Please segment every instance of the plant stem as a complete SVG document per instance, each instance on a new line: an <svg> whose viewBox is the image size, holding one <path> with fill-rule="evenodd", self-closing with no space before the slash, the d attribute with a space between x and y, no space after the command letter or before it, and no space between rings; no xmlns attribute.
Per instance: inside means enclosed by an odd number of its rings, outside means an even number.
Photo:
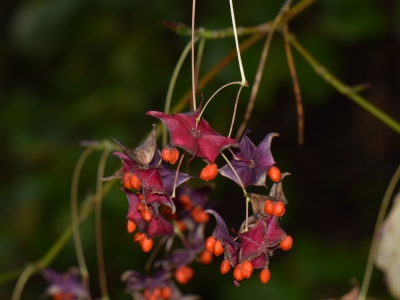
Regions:
<svg viewBox="0 0 400 300"><path fill-rule="evenodd" d="M208 100L204 106L198 117L196 118L196 122L197 124L200 120L206 108L210 102L215 96L216 94L226 87L231 85L236 84L242 85L241 82L232 82L227 84L226 84L218 89Z"/></svg>
<svg viewBox="0 0 400 300"><path fill-rule="evenodd" d="M230 6L231 15L235 41L237 53L238 61L240 70L241 78L241 85L244 86L248 86L247 80L246 80L245 76L242 62L241 58L239 45L238 41L236 25L235 21L235 17L234 12L232 0L229 0Z"/></svg>
<svg viewBox="0 0 400 300"><path fill-rule="evenodd" d="M374 232L373 238L370 249L367 264L366 269L363 280L359 295L357 300L365 300L366 298L369 285L373 270L373 268L379 244L379 233L380 229L385 217L391 199L395 188L400 179L400 165L395 172L388 186L382 201L375 227Z"/></svg>
<svg viewBox="0 0 400 300"><path fill-rule="evenodd" d="M102 296L102 300L107 300L109 299L107 286L107 282L106 278L105 269L102 238L101 217L101 209L103 193L103 183L101 179L104 175L104 171L107 158L110 153L110 149L106 147L106 148L103 152L99 162L97 176L96 189L95 212L96 241L97 262L98 266L99 279L99 283Z"/></svg>
<svg viewBox="0 0 400 300"><path fill-rule="evenodd" d="M356 93L355 93L353 89L342 82L333 75L312 56L297 40L292 34L288 34L288 39L292 45L303 57L307 61L317 74L321 76L326 82L334 87L338 91L344 95L352 100L360 106L369 112L378 119L387 125L398 133L400 133L400 123L393 119L378 108L369 102L364 98Z"/></svg>
<svg viewBox="0 0 400 300"><path fill-rule="evenodd" d="M288 25L284 23L283 28L284 42L286 55L288 63L289 70L291 75L295 97L298 119L298 145L302 145L304 141L304 117L302 100L300 88L297 75L295 66L291 49L289 40L288 39L289 32Z"/></svg>
<svg viewBox="0 0 400 300"><path fill-rule="evenodd" d="M268 54L273 35L278 24L279 24L283 14L288 10L291 0L287 0L284 4L279 12L273 21L270 27L266 41L264 45L258 67L257 71L251 92L250 98L248 104L244 118L244 119L236 135L235 139L239 140L244 131L251 116L251 115L256 97L257 96L265 64Z"/></svg>
<svg viewBox="0 0 400 300"><path fill-rule="evenodd" d="M201 90L226 66L236 57L237 53L235 48L220 61L200 79L198 85L198 90ZM191 97L191 90L184 94L184 95L178 102L171 110L172 113L176 113L182 111L189 101ZM253 45L263 37L263 35L257 34L250 37L240 44L240 49L242 53Z"/></svg>
<svg viewBox="0 0 400 300"><path fill-rule="evenodd" d="M191 40L192 46L191 48L192 60L192 105L193 111L197 110L196 109L196 87L195 68L195 53L194 46L195 26L195 14L196 0L193 0L192 9L192 21Z"/></svg>
<svg viewBox="0 0 400 300"><path fill-rule="evenodd" d="M190 41L186 46L183 51L176 65L170 81L167 93L167 97L166 98L164 112L167 114L171 113L170 112L170 108L172 100L172 96L173 92L177 79L178 75L180 71L184 61L188 54L192 46L192 41ZM167 130L166 126L163 126L163 134L162 143L163 147L165 147L167 143ZM195 37L195 43L199 38L200 37Z"/></svg>
<svg viewBox="0 0 400 300"><path fill-rule="evenodd" d="M232 132L235 119L237 110L238 100L239 102L239 97L243 87L243 85L241 85L237 94L237 96L235 102L234 109L233 113L232 118L230 129L228 135L229 139L231 136Z"/></svg>
<svg viewBox="0 0 400 300"><path fill-rule="evenodd" d="M78 190L80 174L84 163L89 155L94 151L95 147L92 146L85 149L82 153L77 162L73 174L71 188L71 218L73 233L74 244L81 276L82 278L82 284L85 290L88 291L89 285L89 275L85 261L83 249L80 234L79 228L78 199Z"/></svg>
<svg viewBox="0 0 400 300"><path fill-rule="evenodd" d="M239 176L234 168L226 156L221 151L221 155L225 160L230 167L232 171L235 175L243 191L244 195L246 198L246 225L245 232L248 231L248 210L250 199L248 196L248 194Z"/></svg>

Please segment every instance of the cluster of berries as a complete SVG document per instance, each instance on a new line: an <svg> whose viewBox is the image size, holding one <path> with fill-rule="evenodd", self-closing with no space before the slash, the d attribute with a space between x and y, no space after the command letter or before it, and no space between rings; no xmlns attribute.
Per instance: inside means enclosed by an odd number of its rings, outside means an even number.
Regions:
<svg viewBox="0 0 400 300"><path fill-rule="evenodd" d="M123 280L127 282L128 291L145 299L173 299L172 295L176 288L171 280L172 276L179 284L185 284L193 277L194 271L188 265L195 260L207 264L211 262L213 254L218 256L224 253L224 259L221 265L221 273L225 274L233 267L234 283L239 287L239 281L250 278L255 267L261 269L260 280L265 284L271 275L268 266L269 258L277 248L288 250L292 245L292 239L279 227L278 218L284 214L287 202L282 189L282 180L288 173L281 174L280 170L276 167L270 149L272 138L278 134L268 134L257 148L247 136L247 131L239 141L219 135L202 117L201 105L196 111L169 115L161 112L149 111L147 114L160 119L166 126L170 135L170 143L160 151L156 144L156 128L154 124L151 134L140 146L133 150L127 148L117 141L123 151L113 153L121 159L122 167L113 175L102 180L109 180L120 177L123 189L128 199L127 229L130 234L137 230L133 240L139 242L144 252L151 251L154 237L161 236L173 236L175 232L186 232L187 236L180 234L184 248L175 250L164 259L155 263L154 267L161 267L160 271L150 278L135 271L124 272ZM169 165L179 161L179 152L176 147L182 148L192 156L189 161L196 157L202 158L206 163L199 177L206 181L214 179L218 173L234 181L244 190L250 186L265 186L267 177L273 181L273 185L268 196L255 194L245 194L246 201L252 203L253 215L247 216L236 236L230 236L225 223L216 211L206 208L211 185L194 189L187 185L179 186L194 176L178 172L184 155L182 155L176 171L170 170ZM214 161L223 149L231 148L232 158L226 165L219 169ZM203 234L204 226L209 220L209 213L216 217L216 227L211 237L205 240Z"/></svg>

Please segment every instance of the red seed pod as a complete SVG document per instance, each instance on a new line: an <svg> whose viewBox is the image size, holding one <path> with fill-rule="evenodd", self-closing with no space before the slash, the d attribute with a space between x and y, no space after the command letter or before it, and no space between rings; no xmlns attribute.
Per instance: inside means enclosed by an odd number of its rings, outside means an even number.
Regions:
<svg viewBox="0 0 400 300"><path fill-rule="evenodd" d="M205 250L201 253L200 258L200 262L204 264L210 264L212 261L213 256L212 253L207 250Z"/></svg>
<svg viewBox="0 0 400 300"><path fill-rule="evenodd" d="M224 251L224 249L222 243L218 240L216 240L213 246L213 253L217 256L221 255Z"/></svg>
<svg viewBox="0 0 400 300"><path fill-rule="evenodd" d="M131 189L132 187L130 183L130 177L131 173L130 172L126 172L124 175L123 180L123 184L126 189Z"/></svg>
<svg viewBox="0 0 400 300"><path fill-rule="evenodd" d="M136 175L132 174L131 175L129 179L129 181L131 188L132 188L136 190L139 190L141 186L141 182L139 178Z"/></svg>
<svg viewBox="0 0 400 300"><path fill-rule="evenodd" d="M293 240L291 236L287 236L281 241L280 246L281 249L286 251L290 249L291 248L293 244Z"/></svg>
<svg viewBox="0 0 400 300"><path fill-rule="evenodd" d="M134 241L139 242L140 242L146 239L146 235L142 232L138 232L140 233L136 233L134 237Z"/></svg>
<svg viewBox="0 0 400 300"><path fill-rule="evenodd" d="M137 195L140 200L143 200L144 198L142 194L140 193L137 194Z"/></svg>
<svg viewBox="0 0 400 300"><path fill-rule="evenodd" d="M281 171L275 166L273 166L268 170L267 174L272 181L276 183L281 181L282 177Z"/></svg>
<svg viewBox="0 0 400 300"><path fill-rule="evenodd" d="M209 220L209 215L206 213L204 213L204 209L203 209L199 207L196 207L191 211L191 215L193 219L196 223L207 223Z"/></svg>
<svg viewBox="0 0 400 300"><path fill-rule="evenodd" d="M274 212L273 214L277 217L281 217L285 212L285 206L283 202L281 201L277 201L274 206Z"/></svg>
<svg viewBox="0 0 400 300"><path fill-rule="evenodd" d="M185 284L193 277L194 271L193 269L184 265L184 266L181 267L175 270L175 278L179 284Z"/></svg>
<svg viewBox="0 0 400 300"><path fill-rule="evenodd" d="M208 181L213 179L216 177L218 170L218 169L216 164L210 164L203 168L200 174L200 178L206 181Z"/></svg>
<svg viewBox="0 0 400 300"><path fill-rule="evenodd" d="M168 286L164 286L166 287L161 288L161 295L160 295L163 300L167 300L171 297L172 293L172 291L170 287Z"/></svg>
<svg viewBox="0 0 400 300"><path fill-rule="evenodd" d="M220 268L220 272L223 274L227 274L225 273L229 272L231 265L228 260L224 260L221 264Z"/></svg>
<svg viewBox="0 0 400 300"><path fill-rule="evenodd" d="M241 264L241 271L244 278L249 279L251 276L254 268L251 262L244 260Z"/></svg>
<svg viewBox="0 0 400 300"><path fill-rule="evenodd" d="M268 269L263 269L260 274L260 281L264 284L268 282L270 278L270 270Z"/></svg>
<svg viewBox="0 0 400 300"><path fill-rule="evenodd" d="M209 252L213 253L213 247L216 240L213 236L210 236L210 237L206 239L205 243L205 247Z"/></svg>
<svg viewBox="0 0 400 300"><path fill-rule="evenodd" d="M134 232L136 228L136 224L131 220L128 220L127 223L127 229L128 233L130 233Z"/></svg>
<svg viewBox="0 0 400 300"><path fill-rule="evenodd" d="M170 161L171 153L171 149L170 151L169 147L164 147L161 152L161 156L164 161L168 162Z"/></svg>
<svg viewBox="0 0 400 300"><path fill-rule="evenodd" d="M239 281L243 280L243 276L241 268L241 264L238 264L235 268L233 274L234 278L238 281Z"/></svg>
<svg viewBox="0 0 400 300"><path fill-rule="evenodd" d="M174 147L172 148L170 153L171 153L169 161L171 164L175 164L177 161L179 157L179 151Z"/></svg>
<svg viewBox="0 0 400 300"><path fill-rule="evenodd" d="M145 239L139 242L141 246L143 251L145 252L149 252L151 249L153 245L153 240L151 239L146 239L145 237Z"/></svg>
<svg viewBox="0 0 400 300"><path fill-rule="evenodd" d="M146 210L141 211L141 215L143 219L147 222L150 222L152 218L152 214L149 209L144 209Z"/></svg>
<svg viewBox="0 0 400 300"><path fill-rule="evenodd" d="M152 293L152 297L155 297L155 299L159 299L157 298L160 297L161 293L161 289L159 288L155 288Z"/></svg>
<svg viewBox="0 0 400 300"><path fill-rule="evenodd" d="M270 200L266 200L265 204L264 205L264 212L269 215L273 215L274 213L274 203Z"/></svg>

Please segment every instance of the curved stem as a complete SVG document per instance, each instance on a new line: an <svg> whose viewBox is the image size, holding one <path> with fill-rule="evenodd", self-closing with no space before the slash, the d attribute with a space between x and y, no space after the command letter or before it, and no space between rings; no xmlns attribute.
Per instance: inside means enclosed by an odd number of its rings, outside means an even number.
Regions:
<svg viewBox="0 0 400 300"><path fill-rule="evenodd" d="M373 270L375 260L379 244L379 233L381 226L383 222L391 199L395 188L400 179L400 165L395 172L388 186L382 201L374 231L373 239L371 245L367 263L366 269L363 280L359 295L357 299L360 300L365 300L366 298L369 285Z"/></svg>
<svg viewBox="0 0 400 300"><path fill-rule="evenodd" d="M93 146L85 149L86 150L82 153L77 162L74 170L73 175L71 187L71 218L73 233L73 237L75 246L75 250L82 279L82 284L84 288L88 291L89 285L88 283L89 279L89 275L85 261L83 249L80 234L79 228L78 211L78 189L80 174L84 163L88 157L95 149Z"/></svg>
<svg viewBox="0 0 400 300"><path fill-rule="evenodd" d="M172 96L173 92L177 79L178 75L180 71L184 61L188 54L192 46L192 41L190 41L186 46L183 51L176 65L170 81L170 83L168 88L167 95L165 103L164 113L169 114L170 112L170 108L172 100ZM164 148L167 143L167 130L166 126L163 126L163 133L162 144ZM199 38L200 37L196 37L194 42L197 42Z"/></svg>
<svg viewBox="0 0 400 300"><path fill-rule="evenodd" d="M277 27L281 20L284 13L288 10L291 0L287 0L275 18L270 27L267 38L264 45L258 67L251 93L244 119L236 135L235 139L239 140L244 131L251 116L253 110L256 97L257 96L263 72L268 55L273 35Z"/></svg>
<svg viewBox="0 0 400 300"><path fill-rule="evenodd" d="M99 276L99 283L102 296L102 300L108 300L109 298L108 293L104 262L104 258L102 242L101 216L101 208L103 193L103 184L101 179L104 175L104 171L107 158L111 151L110 149L106 148L103 152L99 162L97 176L96 190L95 213L96 240L97 261Z"/></svg>
<svg viewBox="0 0 400 300"><path fill-rule="evenodd" d="M203 89L216 75L236 57L237 54L236 49L226 55L223 59L213 66L214 67L210 70L199 80L198 87L199 90ZM182 111L189 101L191 97L191 91L187 91L179 100L177 104L170 110L174 113ZM253 45L264 36L260 34L255 34L244 41L240 44L240 48L242 53Z"/></svg>
<svg viewBox="0 0 400 300"><path fill-rule="evenodd" d="M288 34L288 40L292 45L298 52L310 65L318 75L322 77L327 83L333 86L336 90L344 95L350 99L370 113L398 133L400 133L400 123L395 120L382 111L378 108L369 102L364 98L356 93L353 89L342 82L333 75L312 56L297 40L292 34Z"/></svg>
<svg viewBox="0 0 400 300"><path fill-rule="evenodd" d="M228 136L228 138L230 138L232 131L235 119L237 108L237 106L240 94L242 90L243 86L241 85L238 92L235 103L234 110L233 114L230 128Z"/></svg>
<svg viewBox="0 0 400 300"><path fill-rule="evenodd" d="M15 287L11 300L19 300L20 298L25 285L30 276L36 271L36 266L35 266L32 264L25 268L25 269L20 275L20 276Z"/></svg>
<svg viewBox="0 0 400 300"><path fill-rule="evenodd" d="M241 58L239 45L238 41L236 25L235 21L235 17L234 12L232 0L229 0L230 6L231 15L235 41L237 53L238 61L240 70L241 78L241 83L239 83L243 86L248 86L247 80L246 80L245 76L242 62Z"/></svg>
<svg viewBox="0 0 400 300"><path fill-rule="evenodd" d="M226 84L220 88L215 92L214 93L209 99L204 106L198 117L196 119L197 124L200 120L206 108L210 102L215 96L217 93L226 87L235 84L240 84L241 86L241 82L232 82L227 84Z"/></svg>
<svg viewBox="0 0 400 300"><path fill-rule="evenodd" d="M198 82L199 78L200 70L201 63L204 52L206 38L201 38L199 43L198 50L195 67L195 74L196 92L198 91L197 86L198 88ZM197 38L199 38L198 36Z"/></svg>
<svg viewBox="0 0 400 300"><path fill-rule="evenodd" d="M245 231L248 231L248 213L249 209L248 208L250 200L250 199L248 196L248 194L239 176L234 168L226 156L221 152L222 157L226 160L227 164L229 165L232 171L235 175L243 191L244 195L246 198L246 226Z"/></svg>
<svg viewBox="0 0 400 300"><path fill-rule="evenodd" d="M186 155L184 154L183 153L178 164L174 180L173 192L171 196L171 198L175 198L175 194L177 181L179 173L180 168L184 157Z"/></svg>

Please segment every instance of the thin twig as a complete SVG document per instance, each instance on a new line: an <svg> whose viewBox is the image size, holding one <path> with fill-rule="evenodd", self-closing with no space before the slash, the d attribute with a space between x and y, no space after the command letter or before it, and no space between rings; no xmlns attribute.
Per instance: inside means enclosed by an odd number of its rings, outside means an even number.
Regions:
<svg viewBox="0 0 400 300"><path fill-rule="evenodd" d="M106 148L103 152L99 162L97 175L96 192L95 214L96 232L96 245L97 261L99 277L99 283L102 296L102 300L107 300L109 299L107 286L107 282L105 270L104 258L102 237L101 218L101 209L103 194L103 183L101 179L104 175L104 171L107 158L112 149Z"/></svg>
<svg viewBox="0 0 400 300"><path fill-rule="evenodd" d="M235 48L220 61L200 79L198 85L198 90L202 90L216 75L236 57L237 53ZM181 112L190 100L192 91L191 90L184 94L184 95L178 102L171 110L172 114L173 113ZM253 45L263 37L263 35L253 35L240 44L240 49L242 53Z"/></svg>
<svg viewBox="0 0 400 300"><path fill-rule="evenodd" d="M164 113L169 114L172 100L172 96L173 92L177 79L178 75L180 71L184 61L188 54L192 46L192 41L190 41L186 46L183 51L176 65L170 81L167 93L167 95L165 103ZM163 126L163 132L162 143L163 147L165 147L167 143L167 130L166 126ZM195 37L195 43L199 38L200 37Z"/></svg>
<svg viewBox="0 0 400 300"><path fill-rule="evenodd" d="M238 102L240 94L242 90L243 86L241 85L237 94L236 101L235 100L234 110L233 112L231 124L228 136L230 139L230 137L232 133L234 123L236 115Z"/></svg>
<svg viewBox="0 0 400 300"><path fill-rule="evenodd" d="M370 249L367 264L366 269L363 280L359 295L357 299L360 300L365 300L366 298L369 285L373 270L373 268L379 244L379 232L385 217L391 199L395 188L400 179L400 165L395 172L387 188L384 196L382 201L375 227L374 232L373 238Z"/></svg>
<svg viewBox="0 0 400 300"><path fill-rule="evenodd" d="M205 44L206 40L205 38L201 38L199 43L198 50L195 67L195 78L196 88L196 92L198 92L198 89L197 89L199 77L200 72L201 62L203 57ZM198 38L197 36L196 38Z"/></svg>
<svg viewBox="0 0 400 300"><path fill-rule="evenodd" d="M232 82L227 84L226 84L218 89L217 91L213 93L213 94L208 100L204 106L198 117L196 119L197 124L200 120L206 108L210 102L220 91L228 86L232 85L237 84L241 85L241 82Z"/></svg>
<svg viewBox="0 0 400 300"><path fill-rule="evenodd" d="M382 111L378 108L372 104L366 99L354 92L354 90L341 81L332 74L311 55L297 40L291 33L287 36L289 40L292 45L298 52L310 65L318 75L322 77L326 82L334 87L338 91L353 101L384 123L397 132L400 133L400 123L395 120Z"/></svg>
<svg viewBox="0 0 400 300"><path fill-rule="evenodd" d="M35 273L36 269L37 269L35 265L31 264L32 265L27 266L21 274L18 280L13 293L11 300L19 300L20 298L25 285L30 276Z"/></svg>
<svg viewBox="0 0 400 300"><path fill-rule="evenodd" d="M302 100L300 88L296 71L294 62L290 45L288 38L289 32L287 23L283 27L285 50L287 58L289 68L292 80L296 103L297 112L298 118L298 141L299 145L302 145L304 141L304 117Z"/></svg>
<svg viewBox="0 0 400 300"><path fill-rule="evenodd" d="M78 211L78 189L80 174L84 163L89 155L96 149L92 146L85 149L82 153L78 160L74 170L73 175L71 187L71 219L73 231L73 237L75 246L75 250L82 279L82 285L87 292L89 288L89 275L85 261L83 249L80 234L79 228Z"/></svg>
<svg viewBox="0 0 400 300"><path fill-rule="evenodd" d="M243 133L251 116L253 110L256 97L258 93L259 88L266 60L268 56L269 50L273 35L283 15L288 9L292 0L287 0L282 7L272 23L270 27L267 38L264 45L258 67L254 82L252 88L250 97L244 118L235 138L237 140L239 140Z"/></svg>
<svg viewBox="0 0 400 300"><path fill-rule="evenodd" d="M235 20L234 10L232 0L229 0L230 6L231 15L235 41L237 53L238 61L240 70L241 78L241 85L244 86L248 86L248 84L245 75L241 58L240 50L238 40L236 25Z"/></svg>
<svg viewBox="0 0 400 300"><path fill-rule="evenodd" d="M191 38L192 46L191 48L192 62L192 103L193 111L197 110L196 109L196 86L195 67L195 52L194 48L195 26L195 14L196 0L193 0L192 9L192 19L191 34Z"/></svg>

